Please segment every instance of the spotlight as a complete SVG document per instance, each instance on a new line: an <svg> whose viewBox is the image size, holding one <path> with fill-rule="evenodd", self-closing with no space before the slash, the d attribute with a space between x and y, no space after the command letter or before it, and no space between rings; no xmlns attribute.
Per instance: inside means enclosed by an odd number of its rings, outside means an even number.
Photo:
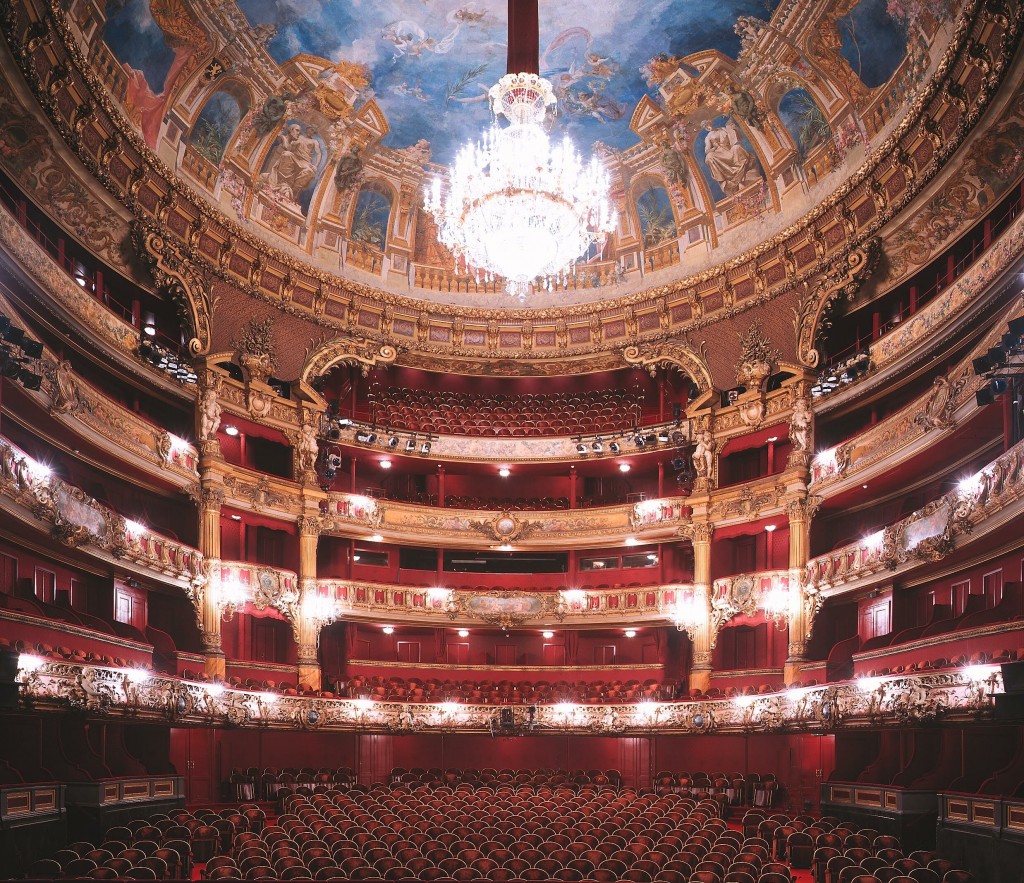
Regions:
<svg viewBox="0 0 1024 883"><path fill-rule="evenodd" d="M23 329L11 326L3 331L3 338L7 341L17 346L21 346L24 340L25 336Z"/></svg>
<svg viewBox="0 0 1024 883"><path fill-rule="evenodd" d="M1005 377L994 377L989 381L989 386L994 395L1001 395L1007 393L1009 390L1009 379Z"/></svg>
<svg viewBox="0 0 1024 883"><path fill-rule="evenodd" d="M43 344L39 341L25 339L23 342L21 347L24 354L27 358L34 359L38 359L42 357L43 349Z"/></svg>
<svg viewBox="0 0 1024 883"><path fill-rule="evenodd" d="M1009 331L1017 337L1024 336L1024 315L1013 319L1009 321L1008 326Z"/></svg>
<svg viewBox="0 0 1024 883"><path fill-rule="evenodd" d="M609 445L609 449L611 453L616 454L620 452L621 448L620 444L616 441L612 441Z"/></svg>
<svg viewBox="0 0 1024 883"><path fill-rule="evenodd" d="M660 443L667 443L670 439L670 432L666 429L662 429L664 430L659 431L657 437L657 441Z"/></svg>
<svg viewBox="0 0 1024 883"><path fill-rule="evenodd" d="M425 455L429 454L431 449L431 441L426 441L421 444L420 450L420 454Z"/></svg>
<svg viewBox="0 0 1024 883"><path fill-rule="evenodd" d="M10 319L5 315L0 314L0 337L10 326Z"/></svg>
<svg viewBox="0 0 1024 883"><path fill-rule="evenodd" d="M371 444L376 441L376 435L368 430L358 430L355 435L355 438L358 443L367 444Z"/></svg>
<svg viewBox="0 0 1024 883"><path fill-rule="evenodd" d="M387 447L391 449L395 449L399 444L399 438L396 436L391 436L387 443Z"/></svg>
<svg viewBox="0 0 1024 883"><path fill-rule="evenodd" d="M415 451L416 447L416 440L415 435L407 440L405 447L405 451L410 453Z"/></svg>
<svg viewBox="0 0 1024 883"><path fill-rule="evenodd" d="M682 457L676 457L671 460L669 464L672 469L676 471L681 471L686 468L686 460Z"/></svg>
<svg viewBox="0 0 1024 883"><path fill-rule="evenodd" d="M342 435L341 428L334 426L329 430L328 435L329 440L340 440Z"/></svg>
<svg viewBox="0 0 1024 883"><path fill-rule="evenodd" d="M994 367L987 355L985 355L973 360L972 364L975 375L981 376L987 373Z"/></svg>
<svg viewBox="0 0 1024 883"><path fill-rule="evenodd" d="M32 372L26 370L22 370L19 378L22 385L25 389L32 391L39 390L41 387L42 377Z"/></svg>
<svg viewBox="0 0 1024 883"><path fill-rule="evenodd" d="M634 438L634 443L636 447L641 448L645 447L646 442L644 436L637 434Z"/></svg>
<svg viewBox="0 0 1024 883"><path fill-rule="evenodd" d="M576 450L579 455L584 456L589 452L586 445L582 443L578 443L576 446Z"/></svg>
<svg viewBox="0 0 1024 883"><path fill-rule="evenodd" d="M592 449L595 453L599 453L603 452L604 447L601 439L599 438L592 443Z"/></svg>
<svg viewBox="0 0 1024 883"><path fill-rule="evenodd" d="M336 470L340 469L342 462L341 456L335 453L333 453L328 456L327 461L329 468Z"/></svg>
<svg viewBox="0 0 1024 883"><path fill-rule="evenodd" d="M1006 364L1006 352L1003 346L995 346L988 350L987 356L992 363L994 367L999 367Z"/></svg>
<svg viewBox="0 0 1024 883"><path fill-rule="evenodd" d="M986 387L976 392L976 402L979 407L983 407L994 403L994 396L990 388Z"/></svg>

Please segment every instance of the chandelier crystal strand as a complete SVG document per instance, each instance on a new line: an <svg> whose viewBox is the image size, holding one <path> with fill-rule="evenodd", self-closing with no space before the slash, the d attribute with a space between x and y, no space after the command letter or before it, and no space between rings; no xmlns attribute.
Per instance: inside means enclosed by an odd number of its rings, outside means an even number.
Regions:
<svg viewBox="0 0 1024 883"><path fill-rule="evenodd" d="M437 221L440 240L470 272L503 277L507 291L523 300L533 284L549 289L563 280L571 265L617 226L617 216L609 201L609 177L596 157L584 166L568 137L554 146L542 126L547 108L557 103L550 83L535 74L505 74L489 92L492 112L509 120L503 128L496 120L478 143L465 145L454 160L446 197L437 177L425 195L425 208Z"/></svg>

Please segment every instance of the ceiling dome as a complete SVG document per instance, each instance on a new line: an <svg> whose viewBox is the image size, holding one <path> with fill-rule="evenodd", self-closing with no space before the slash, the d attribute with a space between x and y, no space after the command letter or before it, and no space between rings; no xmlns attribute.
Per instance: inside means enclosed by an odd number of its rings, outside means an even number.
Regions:
<svg viewBox="0 0 1024 883"><path fill-rule="evenodd" d="M106 3L80 38L108 94L144 141L190 190L243 230L309 265L406 298L494 310L522 309L501 287L460 279L423 205L423 187L435 173L444 177L460 146L476 138L489 122L487 91L503 73L509 18L504 0L298 4L284 0L175 1L121 0ZM563 290L532 293L527 309L601 302L687 277L743 254L801 219L866 165L871 165L940 63L954 34L959 4L876 0L731 0L727 3L592 4L577 0L551 0L540 7L540 73L553 84L558 110L553 129L605 163L620 223L603 248L584 255Z"/></svg>

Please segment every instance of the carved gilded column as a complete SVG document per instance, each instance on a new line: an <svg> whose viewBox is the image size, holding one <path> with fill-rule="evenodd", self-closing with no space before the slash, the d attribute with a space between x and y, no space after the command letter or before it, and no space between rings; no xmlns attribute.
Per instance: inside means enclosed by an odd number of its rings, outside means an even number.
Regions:
<svg viewBox="0 0 1024 883"><path fill-rule="evenodd" d="M691 525L689 532L693 544L694 554L694 595L697 606L698 619L690 633L693 647L693 655L689 681L690 689L706 691L709 687L712 668L712 656L713 640L710 603L711 575L711 543L714 530L713 525L708 522L696 522Z"/></svg>
<svg viewBox="0 0 1024 883"><path fill-rule="evenodd" d="M225 659L221 638L220 575L221 543L220 517L224 496L224 490L218 479L203 478L198 493L199 515L199 548L209 565L209 582L202 596L202 607L199 613L203 654L205 658L205 672L211 677L225 678Z"/></svg>
<svg viewBox="0 0 1024 883"><path fill-rule="evenodd" d="M319 634L324 622L316 608L317 585L316 576L318 541L322 525L317 516L303 515L298 518L299 540L299 567L298 571L300 599L294 626L298 647L298 682L319 690L322 682L318 653Z"/></svg>
<svg viewBox="0 0 1024 883"><path fill-rule="evenodd" d="M788 654L784 669L784 681L788 684L800 680L801 667L806 660L806 645L813 623L813 613L804 602L803 581L810 550L810 524L820 499L815 497L805 497L788 501L787 508L789 523L789 563L790 605L788 623Z"/></svg>

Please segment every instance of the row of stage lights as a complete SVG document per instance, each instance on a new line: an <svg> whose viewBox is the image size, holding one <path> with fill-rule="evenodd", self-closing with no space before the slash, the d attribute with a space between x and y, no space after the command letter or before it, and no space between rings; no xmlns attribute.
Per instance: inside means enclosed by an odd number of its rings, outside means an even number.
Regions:
<svg viewBox="0 0 1024 883"><path fill-rule="evenodd" d="M0 314L0 372L5 378L19 382L26 390L40 390L42 381L42 377L38 370L38 361L43 355L43 343L27 338L23 329L13 326L8 316Z"/></svg>
<svg viewBox="0 0 1024 883"><path fill-rule="evenodd" d="M1024 362L1021 358L1024 354L1024 317L1018 317L1008 323L1008 330L1003 335L999 344L989 349L986 354L973 360L973 370L976 375L987 379L987 384L975 393L978 406L985 406L994 403L995 399L1011 392L1014 384L1012 379L1024 371Z"/></svg>

